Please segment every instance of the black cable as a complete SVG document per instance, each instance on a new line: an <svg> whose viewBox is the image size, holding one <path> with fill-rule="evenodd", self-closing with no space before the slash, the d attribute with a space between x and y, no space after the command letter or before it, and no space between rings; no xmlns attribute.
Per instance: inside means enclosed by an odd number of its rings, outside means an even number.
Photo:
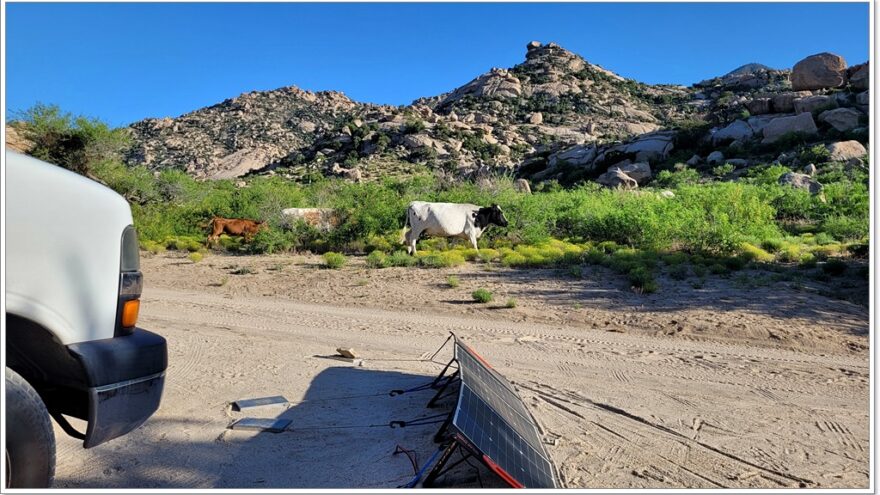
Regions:
<svg viewBox="0 0 880 495"><path fill-rule="evenodd" d="M412 450L403 447L397 444L395 450L391 455L396 455L400 453L404 453L407 456L411 463L414 471L414 475L419 474L418 460L418 456L416 452Z"/></svg>

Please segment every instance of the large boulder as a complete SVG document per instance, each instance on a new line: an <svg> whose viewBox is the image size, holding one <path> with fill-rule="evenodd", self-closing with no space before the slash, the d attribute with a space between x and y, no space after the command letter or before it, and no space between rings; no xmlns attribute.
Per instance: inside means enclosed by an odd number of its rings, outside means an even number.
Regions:
<svg viewBox="0 0 880 495"><path fill-rule="evenodd" d="M842 87L846 82L846 72L847 64L843 57L826 52L807 57L796 64L792 70L791 77L792 89L797 90L811 90Z"/></svg>
<svg viewBox="0 0 880 495"><path fill-rule="evenodd" d="M525 194L531 194L531 189L528 181L524 179L520 178L514 182L514 188L517 192Z"/></svg>
<svg viewBox="0 0 880 495"><path fill-rule="evenodd" d="M799 189L807 190L813 195L821 193L823 188L822 184L812 179L809 175L793 172L789 172L782 175L779 179L779 185L787 185Z"/></svg>
<svg viewBox="0 0 880 495"><path fill-rule="evenodd" d="M436 140L425 134L407 134L401 138L401 144L407 148L413 150L418 150L424 148L430 148L439 149L443 147Z"/></svg>
<svg viewBox="0 0 880 495"><path fill-rule="evenodd" d="M795 116L781 117L772 120L762 130L764 138L762 142L766 144L774 142L784 135L791 133L816 134L818 130L816 126L811 113L802 113Z"/></svg>
<svg viewBox="0 0 880 495"><path fill-rule="evenodd" d="M857 90L867 90L869 87L869 79L870 75L868 62L850 67L847 71L848 81L853 88Z"/></svg>
<svg viewBox="0 0 880 495"><path fill-rule="evenodd" d="M658 131L640 136L634 141L624 146L624 153L634 153L636 161L662 160L666 158L673 148L674 131Z"/></svg>
<svg viewBox="0 0 880 495"><path fill-rule="evenodd" d="M736 120L725 127L717 131L711 135L711 140L714 145L737 140L744 141L752 138L754 131L750 125L746 121L740 120Z"/></svg>
<svg viewBox="0 0 880 495"><path fill-rule="evenodd" d="M632 163L619 166L613 166L610 168L618 168L625 174L641 185L651 179L652 173L649 163L645 162L639 162L635 163Z"/></svg>
<svg viewBox="0 0 880 495"><path fill-rule="evenodd" d="M469 95L477 97L489 97L512 98L519 97L522 93L522 88L519 79L505 69L493 68L490 72L483 74L465 85L455 90L447 96L440 102L440 106L449 104Z"/></svg>
<svg viewBox="0 0 880 495"><path fill-rule="evenodd" d="M790 92L774 95L771 100L772 109L774 113L790 113L794 111L794 100L800 98L811 95L811 92L807 91L802 91L800 92Z"/></svg>
<svg viewBox="0 0 880 495"><path fill-rule="evenodd" d="M829 96L823 95L816 95L793 100L793 104L795 113L812 112L816 110L825 110L838 107L837 100Z"/></svg>
<svg viewBox="0 0 880 495"><path fill-rule="evenodd" d="M263 168L272 162L271 152L260 148L255 149L243 149L232 153L221 158L217 167L208 177L210 179L230 179L243 176L250 172Z"/></svg>
<svg viewBox="0 0 880 495"><path fill-rule="evenodd" d="M563 163L574 166L581 167L585 167L591 165L596 157L597 149L595 145L577 145L553 154L548 158L548 162L549 166L554 167Z"/></svg>
<svg viewBox="0 0 880 495"><path fill-rule="evenodd" d="M362 172L357 167L351 168L345 168L337 164L333 164L331 169L331 173L344 178L355 182L359 182L363 179Z"/></svg>
<svg viewBox="0 0 880 495"><path fill-rule="evenodd" d="M596 182L606 187L611 188L636 189L638 185L637 181L630 177L619 168L617 167L612 167L611 169L599 176L596 180Z"/></svg>
<svg viewBox="0 0 880 495"><path fill-rule="evenodd" d="M745 106L749 113L753 115L759 115L764 114L771 113L771 98L756 98L745 103Z"/></svg>
<svg viewBox="0 0 880 495"><path fill-rule="evenodd" d="M779 117L778 115L764 115L760 116L755 116L751 117L746 121L751 128L754 133L758 134L762 133L764 127L768 124L773 120Z"/></svg>
<svg viewBox="0 0 880 495"><path fill-rule="evenodd" d="M28 139L15 125L7 125L5 130L6 140L6 147L14 151L26 154L30 152L34 147L35 143Z"/></svg>
<svg viewBox="0 0 880 495"><path fill-rule="evenodd" d="M848 141L838 142L830 144L826 147L830 153L830 160L844 162L854 158L863 158L867 153L866 149L860 142L853 140Z"/></svg>
<svg viewBox="0 0 880 495"><path fill-rule="evenodd" d="M714 151L709 154L706 160L708 164L712 165L716 165L724 163L725 158L722 152L718 151Z"/></svg>
<svg viewBox="0 0 880 495"><path fill-rule="evenodd" d="M844 132L858 127L861 114L857 111L850 108L836 108L838 109L828 110L821 113L818 118L820 122L824 122L830 125L839 131Z"/></svg>

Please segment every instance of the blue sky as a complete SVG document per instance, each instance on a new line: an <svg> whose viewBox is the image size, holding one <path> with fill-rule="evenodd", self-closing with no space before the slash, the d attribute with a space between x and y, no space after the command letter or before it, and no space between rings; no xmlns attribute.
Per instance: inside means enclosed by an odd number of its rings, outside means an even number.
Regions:
<svg viewBox="0 0 880 495"><path fill-rule="evenodd" d="M744 63L759 62L773 67L788 68L805 56L825 51L841 54L851 65L869 59L869 3L557 4L96 4L6 3L7 113L41 102L58 104L67 111L101 118L118 126L148 117L176 116L248 91L295 85L308 90L338 90L359 101L400 104L453 89L493 67L510 67L522 61L528 41L554 42L624 76L650 83L689 84L724 73Z"/></svg>

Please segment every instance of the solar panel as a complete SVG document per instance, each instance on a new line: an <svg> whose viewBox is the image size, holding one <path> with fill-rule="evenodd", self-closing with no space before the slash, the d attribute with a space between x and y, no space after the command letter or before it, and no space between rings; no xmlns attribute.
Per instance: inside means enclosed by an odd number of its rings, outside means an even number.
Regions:
<svg viewBox="0 0 880 495"><path fill-rule="evenodd" d="M509 382L456 337L453 357L458 362L461 382L458 400L451 425L472 444L484 458L488 466L513 486L518 484L527 488L558 488L555 472L542 443L533 419Z"/></svg>

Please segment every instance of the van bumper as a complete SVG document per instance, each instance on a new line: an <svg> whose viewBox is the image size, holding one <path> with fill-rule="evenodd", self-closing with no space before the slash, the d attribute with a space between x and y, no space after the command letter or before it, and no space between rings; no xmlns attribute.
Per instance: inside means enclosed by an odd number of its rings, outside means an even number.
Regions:
<svg viewBox="0 0 880 495"><path fill-rule="evenodd" d="M93 447L128 433L143 424L159 407L164 385L167 362L167 344L164 337L139 328L130 335L68 345L69 350L81 364L85 372L88 389L88 425L84 441L84 448Z"/></svg>

